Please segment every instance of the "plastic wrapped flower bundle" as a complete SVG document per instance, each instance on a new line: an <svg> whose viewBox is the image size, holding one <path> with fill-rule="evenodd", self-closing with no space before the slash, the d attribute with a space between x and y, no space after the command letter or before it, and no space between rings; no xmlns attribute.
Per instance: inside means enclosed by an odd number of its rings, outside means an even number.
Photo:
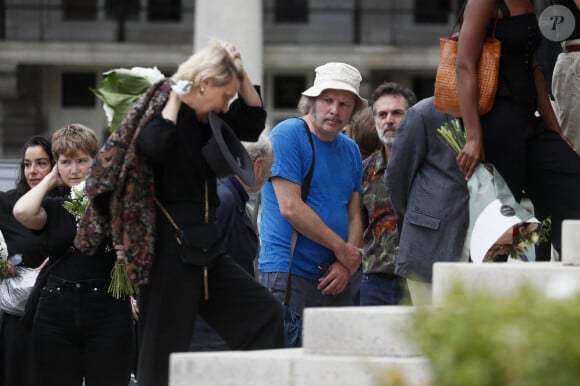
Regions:
<svg viewBox="0 0 580 386"><path fill-rule="evenodd" d="M157 68L132 67L131 69L121 68L108 71L103 73L104 77L100 88L91 90L102 102L109 125L111 131L117 128L129 109L146 90L155 83L165 77Z"/></svg>
<svg viewBox="0 0 580 386"><path fill-rule="evenodd" d="M14 267L8 259L8 251L6 243L3 235L0 230L0 280L16 276L15 275L15 271Z"/></svg>
<svg viewBox="0 0 580 386"><path fill-rule="evenodd" d="M25 305L31 291L38 275L39 269L28 268L19 265L22 261L22 257L19 253L9 256L6 242L0 230L0 310L15 315L22 315L24 311Z"/></svg>
<svg viewBox="0 0 580 386"><path fill-rule="evenodd" d="M547 239L551 226L551 219L546 219L542 223L518 203L500 174L491 164L479 164L467 183L468 189L470 195L469 202L470 227L468 233L470 237L470 253L472 261L476 263L495 261L508 254L513 259L527 260L526 253L531 246ZM437 130L441 138L458 154L466 143L466 134L457 118L446 123Z"/></svg>

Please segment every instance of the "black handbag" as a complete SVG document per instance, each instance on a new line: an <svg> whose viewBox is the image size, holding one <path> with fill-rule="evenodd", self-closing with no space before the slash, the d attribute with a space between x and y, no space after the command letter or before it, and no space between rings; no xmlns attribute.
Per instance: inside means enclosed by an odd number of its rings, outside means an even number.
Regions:
<svg viewBox="0 0 580 386"><path fill-rule="evenodd" d="M209 222L198 224L190 225L182 229L180 229L171 216L159 200L155 196L155 201L170 223L175 230L174 236L177 243L180 247L180 258L184 264L203 267L204 300L209 300L208 267L214 258L221 254L222 250L221 241L221 234L217 222ZM206 203L207 201L207 182L206 180ZM206 206L206 220L208 217L208 210Z"/></svg>
<svg viewBox="0 0 580 386"><path fill-rule="evenodd" d="M285 343L286 347L302 347L302 331L303 329L302 316L291 309L290 305L291 291L291 271L293 258L297 237L297 231L293 229L290 248L290 259L288 276L285 293L285 297L282 303L282 308L284 320L284 325ZM309 141L312 149L312 161L311 166L302 186L301 191L302 200L305 202L308 195L314 169L315 157L314 147L311 133L306 122L304 122Z"/></svg>
<svg viewBox="0 0 580 386"><path fill-rule="evenodd" d="M191 225L181 228L177 225L165 208L157 198L155 198L156 203L175 230L174 236L178 245L180 245L180 258L184 264L194 265L203 267L209 265L213 259L221 253L221 245L220 241L221 237L220 231L217 222L211 222Z"/></svg>
<svg viewBox="0 0 580 386"><path fill-rule="evenodd" d="M192 265L203 266L209 265L213 259L221 252L220 233L219 226L215 223L208 223L185 227L177 232L175 237L177 242L181 247L181 251L180 256L183 263Z"/></svg>

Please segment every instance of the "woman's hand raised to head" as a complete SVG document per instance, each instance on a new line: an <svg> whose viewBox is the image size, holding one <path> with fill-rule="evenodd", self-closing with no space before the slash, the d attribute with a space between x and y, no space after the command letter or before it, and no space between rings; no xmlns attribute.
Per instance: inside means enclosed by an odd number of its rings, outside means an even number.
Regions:
<svg viewBox="0 0 580 386"><path fill-rule="evenodd" d="M234 45L233 43L229 42L224 42L224 47L226 50L234 60L241 60L241 55L240 53Z"/></svg>
<svg viewBox="0 0 580 386"><path fill-rule="evenodd" d="M244 68L244 78L241 83L239 91L239 96L243 99L246 104L250 106L261 107L263 106L261 98L257 91L256 91L252 82ZM224 42L223 45L224 49L228 52L234 61L239 60L241 64L241 55L237 48L230 42Z"/></svg>

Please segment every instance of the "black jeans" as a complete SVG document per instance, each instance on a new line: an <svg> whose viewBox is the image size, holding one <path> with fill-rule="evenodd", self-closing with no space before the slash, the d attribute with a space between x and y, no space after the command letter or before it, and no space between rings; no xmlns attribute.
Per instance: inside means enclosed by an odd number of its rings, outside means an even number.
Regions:
<svg viewBox="0 0 580 386"><path fill-rule="evenodd" d="M131 307L128 299L115 299L107 293L108 280L91 280L79 282L70 282L51 276L42 291L32 330L38 385L47 386L80 386L84 380L86 386L128 386L133 357L133 341L134 337L132 325Z"/></svg>
<svg viewBox="0 0 580 386"><path fill-rule="evenodd" d="M210 326L218 332L232 349L237 350L284 348L283 319L280 304L271 294L229 256L223 255L216 257L208 271L209 300L204 300L203 267L182 264L177 249L166 244L164 249L164 242L176 244L172 238L158 238L158 250L163 252L156 255L151 273L150 284L142 287L139 300L140 310L140 349L137 381L140 386L164 386L168 384L169 356L171 352L188 352L196 314L200 314Z"/></svg>

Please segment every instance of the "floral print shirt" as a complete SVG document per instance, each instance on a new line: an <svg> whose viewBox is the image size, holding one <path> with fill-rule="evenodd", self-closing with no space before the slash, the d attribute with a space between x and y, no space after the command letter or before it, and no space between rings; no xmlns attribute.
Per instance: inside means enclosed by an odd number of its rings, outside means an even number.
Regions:
<svg viewBox="0 0 580 386"><path fill-rule="evenodd" d="M398 236L395 213L390 201L390 195L383 181L383 176L386 170L387 162L384 157L383 148L363 160L363 169L362 210L364 229L363 238L364 242L362 258L362 268L364 274L375 273L394 274L395 263L398 250Z"/></svg>

